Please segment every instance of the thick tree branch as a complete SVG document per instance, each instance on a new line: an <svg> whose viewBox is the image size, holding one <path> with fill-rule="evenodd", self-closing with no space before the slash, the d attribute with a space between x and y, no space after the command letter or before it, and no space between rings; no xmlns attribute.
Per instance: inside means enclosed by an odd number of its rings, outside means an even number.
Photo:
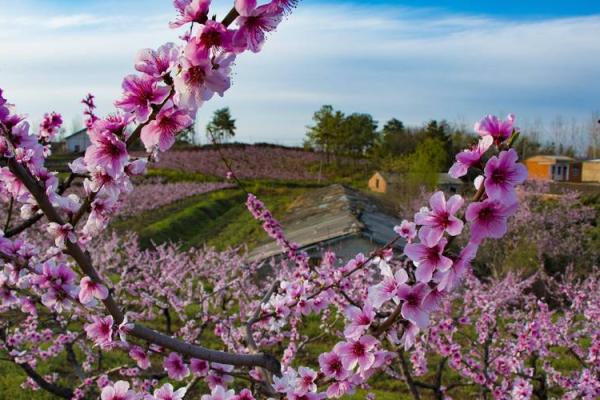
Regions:
<svg viewBox="0 0 600 400"><path fill-rule="evenodd" d="M208 361L237 366L252 367L262 367L277 375L281 373L280 363L276 358L268 354L257 354L253 355L229 353L213 350L187 343L163 334L135 323L129 334L184 355ZM8 160L9 169L28 189L50 222L54 222L62 226L65 222L50 202L43 189L24 166L20 164L13 158ZM84 273L95 282L105 285L93 266L89 254L83 251L79 244L66 241L66 251L75 261ZM117 324L123 323L124 313L110 294L102 302Z"/></svg>
<svg viewBox="0 0 600 400"><path fill-rule="evenodd" d="M67 399L71 399L73 396L73 391L70 389L47 381L40 375L28 364L20 364L16 363L35 383L43 389L59 397Z"/></svg>

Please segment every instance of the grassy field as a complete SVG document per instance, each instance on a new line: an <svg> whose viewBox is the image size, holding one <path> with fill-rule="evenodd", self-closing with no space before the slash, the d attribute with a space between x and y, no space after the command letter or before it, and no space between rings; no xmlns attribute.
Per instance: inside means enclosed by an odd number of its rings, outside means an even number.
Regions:
<svg viewBox="0 0 600 400"><path fill-rule="evenodd" d="M141 245L145 248L166 242L180 242L183 248L206 245L212 246L220 250L233 246L244 244L250 248L267 238L259 223L252 218L245 205L246 193L240 189L228 189L189 197L167 205L135 216L114 221L110 226L118 231L136 231L139 235ZM257 195L266 204L276 217L284 215L286 210L296 197L320 185L316 183L254 181L244 183L244 189ZM202 177L192 174L185 175L177 174L163 175L170 182L193 181L201 181Z"/></svg>

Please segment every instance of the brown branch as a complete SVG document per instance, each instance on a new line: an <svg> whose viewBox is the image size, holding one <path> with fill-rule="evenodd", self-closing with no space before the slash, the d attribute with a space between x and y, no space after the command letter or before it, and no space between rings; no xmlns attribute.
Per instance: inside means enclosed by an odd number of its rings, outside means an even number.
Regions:
<svg viewBox="0 0 600 400"><path fill-rule="evenodd" d="M12 358L6 361L12 362L18 366L41 388L59 397L67 399L71 399L73 396L73 391L70 389L48 381L42 376L31 366L27 363L18 363ZM5 327L4 329L0 330L0 338L5 344L8 349L12 349L13 348L6 343L7 336L7 332Z"/></svg>
<svg viewBox="0 0 600 400"><path fill-rule="evenodd" d="M400 368L405 380L405 382L414 399L416 400L420 400L420 394L415 381L413 379L409 368L408 363L404 355L405 354L403 348L398 351L400 358Z"/></svg>
<svg viewBox="0 0 600 400"><path fill-rule="evenodd" d="M32 226L44 217L44 213L36 213L36 214L23 222L19 225L9 230L5 230L5 237L9 238L19 234ZM83 175L71 173L67 179L67 180L61 183L57 192L60 195L64 194L69 187L71 186L75 179L79 177L83 177Z"/></svg>
<svg viewBox="0 0 600 400"><path fill-rule="evenodd" d="M14 197L11 196L9 205L7 218L5 223L3 231L7 231L9 229L12 217L14 205Z"/></svg>
<svg viewBox="0 0 600 400"><path fill-rule="evenodd" d="M73 396L73 392L71 389L49 382L40 375L28 364L20 364L15 362L38 386L47 391L59 397L67 399L71 399Z"/></svg>
<svg viewBox="0 0 600 400"><path fill-rule="evenodd" d="M228 26L235 21L235 20L239 15L239 14L235 8L232 8L225 17L222 21L222 24L226 26Z"/></svg>
<svg viewBox="0 0 600 400"><path fill-rule="evenodd" d="M213 350L181 341L135 323L129 334L184 355L208 361L237 366L254 367L262 367L277 375L281 373L280 362L270 354L254 354L256 355L230 353ZM61 225L65 223L63 219L52 205L45 192L26 168L14 159L8 159L8 165L10 170L28 189L50 222L54 222ZM66 241L66 251L75 261L86 275L99 284L106 285L96 271L88 253L83 251L79 244ZM110 293L105 300L101 300L117 325L124 321L124 314Z"/></svg>

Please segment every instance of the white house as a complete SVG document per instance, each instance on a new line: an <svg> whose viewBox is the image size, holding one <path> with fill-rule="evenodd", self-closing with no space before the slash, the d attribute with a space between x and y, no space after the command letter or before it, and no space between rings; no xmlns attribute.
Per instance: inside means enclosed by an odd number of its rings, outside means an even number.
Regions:
<svg viewBox="0 0 600 400"><path fill-rule="evenodd" d="M91 142L87 133L87 127L72 134L64 139L66 151L72 153L80 153L84 151L91 143Z"/></svg>

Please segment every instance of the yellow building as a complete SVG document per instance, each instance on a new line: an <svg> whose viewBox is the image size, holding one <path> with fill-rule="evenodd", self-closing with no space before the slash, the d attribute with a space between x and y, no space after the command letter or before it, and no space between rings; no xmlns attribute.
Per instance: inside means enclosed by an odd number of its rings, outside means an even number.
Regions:
<svg viewBox="0 0 600 400"><path fill-rule="evenodd" d="M371 191L379 193L386 193L388 190L389 177L384 177L381 173L377 171L368 181L368 186Z"/></svg>
<svg viewBox="0 0 600 400"><path fill-rule="evenodd" d="M582 167L582 182L600 182L600 159L595 159L597 160L592 160L584 161Z"/></svg>

